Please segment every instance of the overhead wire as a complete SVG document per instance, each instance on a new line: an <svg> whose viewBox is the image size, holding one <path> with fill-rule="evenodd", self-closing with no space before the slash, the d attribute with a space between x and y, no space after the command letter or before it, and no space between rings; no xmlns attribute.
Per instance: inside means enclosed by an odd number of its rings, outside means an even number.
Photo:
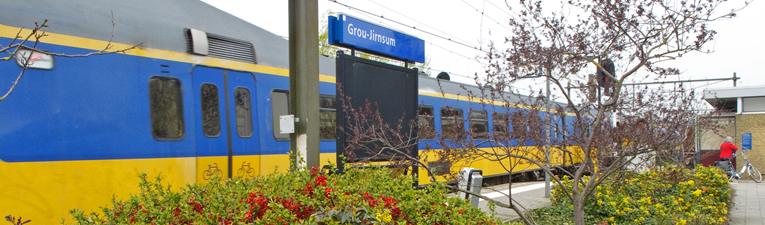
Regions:
<svg viewBox="0 0 765 225"><path fill-rule="evenodd" d="M450 35L446 32L440 30L430 26L425 23L423 23L408 16L395 10L389 8L383 5L378 3L373 0L366 0L373 3L381 7L391 11L406 18L418 23L424 26L434 30L440 32L445 35L460 41L464 42L469 43L469 41L466 41Z"/></svg>
<svg viewBox="0 0 765 225"><path fill-rule="evenodd" d="M434 46L442 49L449 52L450 53L467 59L475 61L480 63L481 62L477 60L479 59L469 57L456 52L454 52L451 50L433 43L431 42L427 42L430 44Z"/></svg>
<svg viewBox="0 0 765 225"><path fill-rule="evenodd" d="M463 0L459 0L461 1L472 8L477 12L489 19L493 21L498 25L501 27L505 28L507 30L512 32L512 30L508 28L503 25L498 21L487 15L485 15L485 13L471 5Z"/></svg>
<svg viewBox="0 0 765 225"><path fill-rule="evenodd" d="M489 52L478 47L472 46L459 41L456 41L451 38L442 36L429 31L417 28L414 26L402 23L391 19L383 17L385 16L375 14L365 10L351 6L347 4L341 3L336 0L327 0L346 7L352 10L354 10L386 20L408 28L414 29L429 35L442 39L455 43L462 46L487 53Z"/></svg>
<svg viewBox="0 0 765 225"><path fill-rule="evenodd" d="M490 1L487 2L502 12L511 17L514 16L510 14L505 11L505 9L503 9L500 7L496 5ZM508 11L510 11L509 9Z"/></svg>
<svg viewBox="0 0 765 225"><path fill-rule="evenodd" d="M478 47L472 46L462 42L468 42L455 38L445 37L422 29L416 28L416 26L405 24L401 22L387 18L382 15L375 14L365 10L346 4L339 2L336 0L327 0L329 1L357 11L362 12L365 17L370 18L388 26L391 26L377 19L382 19L393 23L425 33L429 35L455 43L476 50L486 53L490 53L489 52ZM481 64L481 62L477 59L458 53L429 41L425 41L431 45L437 47L450 53ZM432 67L426 67L425 69L446 72L453 76L455 76L470 79L474 79L476 75L467 75L450 72L450 71ZM367 0L405 17L413 21L424 25L424 26L445 34L448 36L448 33L436 29L393 10L371 0ZM519 87L513 87L517 90L530 90L530 89ZM486 16L491 20L498 24L500 23L493 18ZM476 8L468 4L471 8L475 9ZM478 12L485 16L485 13ZM502 26L506 29L508 28ZM496 7L498 7L492 3Z"/></svg>
<svg viewBox="0 0 765 225"><path fill-rule="evenodd" d="M441 49L453 55L456 55L477 63L481 64L482 67L483 65L479 60L475 58L464 55L457 52L455 52L448 48L439 45L429 41L424 41L427 43L431 45ZM363 16L367 18L378 22L384 25L389 26L391 26L390 25L382 21L378 21L378 17L365 14L360 14ZM463 77L470 78L474 78L471 76L454 74ZM447 70L441 70L435 69L433 70L448 72ZM431 69L433 68L429 68L427 69ZM448 73L452 74L451 72Z"/></svg>

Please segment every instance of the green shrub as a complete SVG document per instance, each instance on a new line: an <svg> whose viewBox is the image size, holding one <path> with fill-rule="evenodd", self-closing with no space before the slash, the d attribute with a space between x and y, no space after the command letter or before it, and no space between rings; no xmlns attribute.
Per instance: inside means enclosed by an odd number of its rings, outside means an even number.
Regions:
<svg viewBox="0 0 765 225"><path fill-rule="evenodd" d="M247 179L236 178L223 181L215 179L207 184L185 186L178 192L173 192L158 179L152 182L148 181L145 175L140 176L142 181L139 185L142 192L124 200L112 200L113 207L102 208L103 214L96 213L86 214L79 210L73 210L72 215L78 224L249 224L496 224L501 222L492 214L488 215L463 200L449 197L444 186L434 185L424 189L414 189L411 178L392 178L389 170L384 168L348 170L345 175L325 175L315 168L310 171L297 172L286 174L275 174Z"/></svg>
<svg viewBox="0 0 765 225"><path fill-rule="evenodd" d="M719 168L698 166L693 170L675 168L666 168L649 171L642 173L628 173L615 175L627 176L623 181L601 184L588 200L585 206L586 221L601 224L724 224L727 220L727 211L730 200L728 181ZM573 208L571 200L556 185L553 190L551 200L554 206L533 210L531 214L540 222L547 224L559 224L568 223L573 224ZM573 182L568 180L563 183L569 191Z"/></svg>

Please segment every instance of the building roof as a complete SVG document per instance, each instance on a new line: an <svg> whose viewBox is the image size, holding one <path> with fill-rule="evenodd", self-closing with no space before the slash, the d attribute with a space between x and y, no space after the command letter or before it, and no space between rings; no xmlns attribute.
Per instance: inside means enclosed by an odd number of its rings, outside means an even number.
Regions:
<svg viewBox="0 0 765 225"><path fill-rule="evenodd" d="M761 97L765 96L765 86L747 86L745 87L712 88L706 89L705 88L703 97L708 103L717 109L721 109L736 110L737 106L737 99L743 97Z"/></svg>

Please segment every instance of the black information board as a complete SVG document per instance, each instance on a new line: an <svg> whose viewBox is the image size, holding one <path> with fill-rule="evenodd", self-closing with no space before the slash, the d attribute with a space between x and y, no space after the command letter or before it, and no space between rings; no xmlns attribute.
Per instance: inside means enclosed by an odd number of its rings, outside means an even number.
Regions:
<svg viewBox="0 0 765 225"><path fill-rule="evenodd" d="M345 104L341 98L340 92L350 97L350 105L357 109L366 105L366 101L377 104L377 108L384 122L395 127L403 117L401 131L417 131L410 128L409 121L413 121L417 118L418 94L418 69L410 69L344 54L339 50L336 60L336 82L339 87L337 99L336 123L338 127L337 134L337 153L339 170L343 168L341 157L345 155L348 138L346 133L339 129L340 126L345 130L349 130L347 119L343 109ZM393 154L388 153L381 156L373 157L365 150L352 150L355 157L347 162L372 161L389 161ZM413 157L417 157L417 146L415 143L410 151ZM414 132L410 137L417 137Z"/></svg>

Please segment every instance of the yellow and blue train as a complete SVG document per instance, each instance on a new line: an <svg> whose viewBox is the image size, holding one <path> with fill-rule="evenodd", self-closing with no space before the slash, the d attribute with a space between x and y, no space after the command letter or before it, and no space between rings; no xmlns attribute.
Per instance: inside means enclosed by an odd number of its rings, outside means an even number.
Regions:
<svg viewBox="0 0 765 225"><path fill-rule="evenodd" d="M289 139L273 127L279 115L288 114L288 40L197 0L106 0L1 0L0 44L8 47L16 36L28 34L35 23L47 19L49 27L37 47L55 53L75 55L99 51L110 44L110 50L126 49L138 44L137 48L122 53L84 57L32 57L37 67L28 69L9 97L0 103L0 214L21 216L38 224L59 223L74 208L97 211L99 206L107 205L112 197L123 198L137 191L138 173L162 177L164 181L176 187L205 181L212 176L254 176L289 169ZM441 129L442 110L460 110L466 127L470 127L470 110L476 103L465 98L467 92L458 84L445 81L439 86L435 78L422 76L420 80L419 101L436 128ZM323 126L333 126L335 107L335 64L333 59L320 57L321 120ZM4 94L23 69L14 59L0 62L0 89ZM321 162L335 161L334 127L322 127ZM469 166L482 169L485 176L498 176L507 173L493 162L478 161ZM494 129L492 111L488 109L478 122L487 133ZM435 141L426 139L420 142L421 149ZM535 170L532 165L521 170Z"/></svg>

